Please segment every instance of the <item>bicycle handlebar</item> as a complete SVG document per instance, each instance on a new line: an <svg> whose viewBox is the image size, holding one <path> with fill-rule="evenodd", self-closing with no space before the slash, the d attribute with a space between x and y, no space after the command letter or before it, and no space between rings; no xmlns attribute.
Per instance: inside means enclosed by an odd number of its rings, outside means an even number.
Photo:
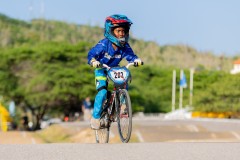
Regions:
<svg viewBox="0 0 240 160"><path fill-rule="evenodd" d="M124 67L128 68L133 65L135 65L135 63L133 62L129 63ZM109 65L103 64L102 63L102 67L105 68L110 69L112 67L107 66ZM145 63L141 62L141 66L142 65Z"/></svg>

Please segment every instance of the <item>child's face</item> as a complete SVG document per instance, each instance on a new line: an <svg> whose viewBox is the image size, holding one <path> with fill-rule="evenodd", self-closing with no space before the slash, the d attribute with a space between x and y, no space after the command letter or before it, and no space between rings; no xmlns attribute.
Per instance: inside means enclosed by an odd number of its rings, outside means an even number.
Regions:
<svg viewBox="0 0 240 160"><path fill-rule="evenodd" d="M124 38L125 36L125 28L121 27L118 27L114 29L113 32L116 38Z"/></svg>

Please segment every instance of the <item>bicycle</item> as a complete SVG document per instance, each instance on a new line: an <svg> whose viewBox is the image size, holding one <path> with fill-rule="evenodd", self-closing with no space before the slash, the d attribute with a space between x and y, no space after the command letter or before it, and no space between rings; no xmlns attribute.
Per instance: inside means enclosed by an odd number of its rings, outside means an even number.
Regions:
<svg viewBox="0 0 240 160"><path fill-rule="evenodd" d="M120 138L123 143L127 143L130 139L132 130L132 113L131 102L130 97L126 88L128 84L128 81L131 81L131 75L129 70L127 69L131 66L135 64L134 63L130 63L125 66L119 67L112 67L112 68L104 64L103 65L104 68L107 68L107 77L109 81L109 79L113 82L114 86L114 87L113 91L109 92L108 90L107 98L104 102L102 106L103 107L100 119L100 129L96 130L95 131L96 142L99 143L108 143L111 124L113 122L117 122L118 126L118 130ZM142 64L143 66L143 61Z"/></svg>

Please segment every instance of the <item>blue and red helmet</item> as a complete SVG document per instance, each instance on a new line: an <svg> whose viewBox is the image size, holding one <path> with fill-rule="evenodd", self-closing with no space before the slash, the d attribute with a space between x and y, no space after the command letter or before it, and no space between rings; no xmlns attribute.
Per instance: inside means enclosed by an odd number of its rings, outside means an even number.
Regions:
<svg viewBox="0 0 240 160"><path fill-rule="evenodd" d="M129 30L131 26L132 23L133 22L124 15L116 14L114 15L112 15L106 18L105 23L105 31L104 36L110 40L113 43L120 47L123 47L124 45L123 41L124 42L128 42L129 36ZM123 38L119 39L114 36L113 31L116 27L124 27L125 29L125 38Z"/></svg>

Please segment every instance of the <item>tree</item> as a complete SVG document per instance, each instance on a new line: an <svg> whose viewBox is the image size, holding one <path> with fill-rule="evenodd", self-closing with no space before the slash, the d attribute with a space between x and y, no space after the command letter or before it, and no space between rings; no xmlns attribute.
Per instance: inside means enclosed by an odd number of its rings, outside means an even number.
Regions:
<svg viewBox="0 0 240 160"><path fill-rule="evenodd" d="M1 65L0 80L5 83L0 84L2 94L14 100L19 106L24 107L30 110L35 118L36 122L33 129L39 129L41 120L46 112L47 109L55 108L57 107L64 111L70 110L74 108L80 107L81 100L87 95L93 94L95 90L93 78L92 70L86 63L86 57L88 48L88 44L83 42L74 46L63 43L45 43L34 46L25 46L8 50L2 54L4 58Z"/></svg>

